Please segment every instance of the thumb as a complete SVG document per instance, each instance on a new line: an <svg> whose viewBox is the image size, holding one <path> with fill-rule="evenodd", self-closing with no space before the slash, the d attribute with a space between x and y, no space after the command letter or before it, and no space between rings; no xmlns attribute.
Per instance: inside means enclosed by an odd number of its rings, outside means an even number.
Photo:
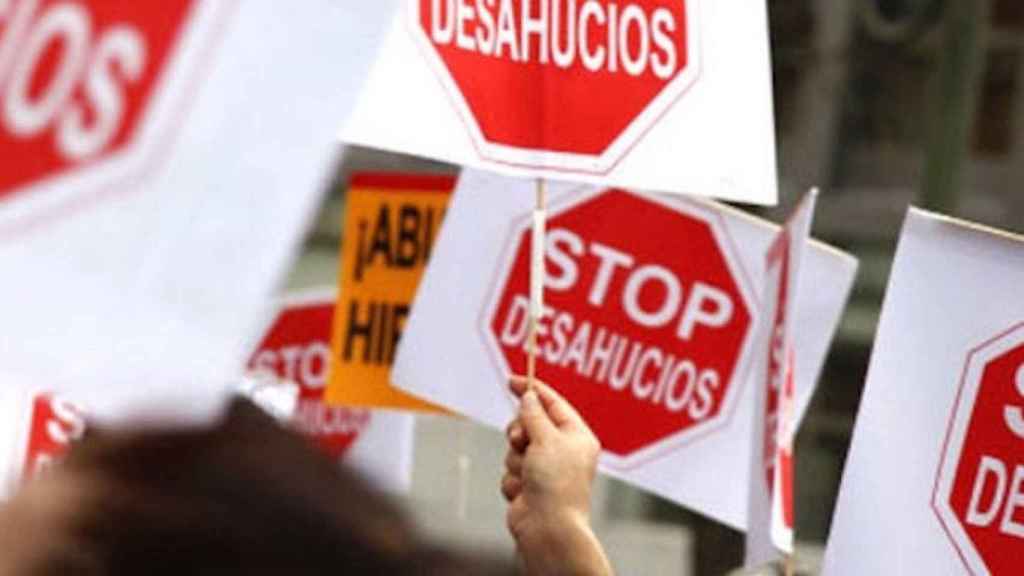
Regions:
<svg viewBox="0 0 1024 576"><path fill-rule="evenodd" d="M527 433L531 440L537 441L541 441L558 431L541 403L539 398L535 390L530 389L522 396L519 414L519 418Z"/></svg>

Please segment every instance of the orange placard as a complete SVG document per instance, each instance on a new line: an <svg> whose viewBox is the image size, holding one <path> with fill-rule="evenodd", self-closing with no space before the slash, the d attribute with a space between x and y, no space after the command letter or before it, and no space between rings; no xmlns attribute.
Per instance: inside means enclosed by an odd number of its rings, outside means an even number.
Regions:
<svg viewBox="0 0 1024 576"><path fill-rule="evenodd" d="M391 384L390 371L403 328L442 221L455 181L454 177L364 173L352 176L347 197L339 276L339 294L333 322L331 370L325 398L329 404L434 412L447 411L395 388Z"/></svg>

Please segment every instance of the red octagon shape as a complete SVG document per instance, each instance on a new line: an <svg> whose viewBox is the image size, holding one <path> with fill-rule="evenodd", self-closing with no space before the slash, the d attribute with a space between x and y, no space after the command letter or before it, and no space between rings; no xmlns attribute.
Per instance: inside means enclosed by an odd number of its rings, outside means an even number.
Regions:
<svg viewBox="0 0 1024 576"><path fill-rule="evenodd" d="M499 0L475 3L468 0L410 0L412 33L432 64L462 118L481 157L499 163L528 168L545 168L588 174L608 173L695 81L700 69L699 0L529 0L528 8L519 0Z"/></svg>
<svg viewBox="0 0 1024 576"><path fill-rule="evenodd" d="M1020 573L1021 557L1024 552L1024 323L992 339L971 351L964 370L956 406L949 425L933 498L933 508L971 575L1007 576Z"/></svg>
<svg viewBox="0 0 1024 576"><path fill-rule="evenodd" d="M580 411L602 442L609 463L625 468L675 447L721 424L729 414L739 388L752 335L752 299L721 218L709 208L679 200L665 202L614 189L582 197L554 211L548 221L545 313L540 323L538 375L558 390ZM507 252L512 256L484 317L483 331L503 374L525 371L531 235L527 221L512 236Z"/></svg>
<svg viewBox="0 0 1024 576"><path fill-rule="evenodd" d="M0 157L5 158L0 173L0 201L21 200L38 192L37 185L61 175L108 160L129 148L139 135L161 79L198 0L167 0L160 2L108 2L102 1L14 0L0 3ZM68 186L54 186L62 195Z"/></svg>

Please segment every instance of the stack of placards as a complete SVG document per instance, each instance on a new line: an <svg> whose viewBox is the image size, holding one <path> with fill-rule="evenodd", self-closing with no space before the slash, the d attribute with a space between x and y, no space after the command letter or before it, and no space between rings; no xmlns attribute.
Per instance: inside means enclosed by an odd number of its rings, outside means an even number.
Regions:
<svg viewBox="0 0 1024 576"><path fill-rule="evenodd" d="M282 302L280 310L249 363L250 377L258 382L261 378L269 380L267 387L287 385L298 386L298 398L289 419L292 427L309 437L326 455L366 474L377 486L394 491L404 492L410 488L413 444L413 416L397 412L326 405L324 401L331 356L330 342L336 303L334 288L310 290L289 295Z"/></svg>
<svg viewBox="0 0 1024 576"><path fill-rule="evenodd" d="M354 115L341 132L344 142L438 159L503 175L464 172L402 338L392 379L403 390L498 428L508 424L516 406L504 387L509 373L536 373L559 389L584 415L604 444L603 469L738 527L746 526L753 416L751 386L765 383L750 371L760 348L765 254L777 229L718 205L637 190L771 204L777 197L769 48L766 3L741 1L528 3L506 1L469 5L451 0L409 0L396 17ZM852 283L855 261L817 243L808 247L804 274L816 291L796 296L793 336L796 361L793 425L806 408ZM335 338L334 364L350 363L356 338ZM358 349L371 359L392 354L386 329L377 344ZM350 314L335 330L365 325Z"/></svg>
<svg viewBox="0 0 1024 576"><path fill-rule="evenodd" d="M737 527L745 528L753 417L753 387L765 378L751 371L761 315L764 257L778 230L775 226L710 202L574 184L552 184L546 251L547 266L545 308L542 317L538 374L576 405L605 446L601 469ZM400 388L500 429L510 421L517 407L506 386L508 375L525 370L525 327L529 297L531 182L473 171L464 171L415 303L391 378ZM854 259L820 243L809 243L802 267L805 283L816 288L798 293L794 306L794 349L801 360L795 370L795 420L805 412L857 270Z"/></svg>

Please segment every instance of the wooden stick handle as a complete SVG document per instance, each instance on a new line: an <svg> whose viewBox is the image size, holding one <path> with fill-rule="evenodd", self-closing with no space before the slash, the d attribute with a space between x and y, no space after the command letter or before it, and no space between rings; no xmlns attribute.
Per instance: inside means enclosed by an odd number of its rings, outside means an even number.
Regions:
<svg viewBox="0 0 1024 576"><path fill-rule="evenodd" d="M536 378L536 364L538 333L538 324L543 312L543 296L545 275L544 251L546 232L545 228L547 199L546 195L546 184L544 179L537 179L536 188L536 201L533 222L530 287L531 299L528 332L527 376L529 385L533 385Z"/></svg>

